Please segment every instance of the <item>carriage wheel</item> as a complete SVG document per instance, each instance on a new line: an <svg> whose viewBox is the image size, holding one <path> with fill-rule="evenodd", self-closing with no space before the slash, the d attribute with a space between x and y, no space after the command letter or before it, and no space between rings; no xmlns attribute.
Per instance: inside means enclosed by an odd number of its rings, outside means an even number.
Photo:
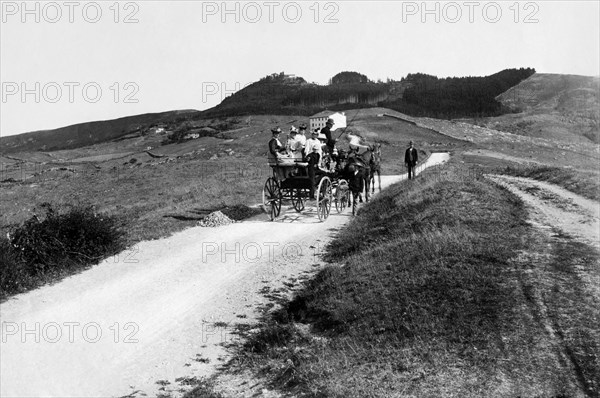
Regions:
<svg viewBox="0 0 600 398"><path fill-rule="evenodd" d="M292 191L292 195L291 198L294 209L298 212L301 212L305 207L304 199L302 195L302 193L303 193L301 189L296 189Z"/></svg>
<svg viewBox="0 0 600 398"><path fill-rule="evenodd" d="M330 179L327 177L323 177L320 182L318 187L317 194L317 214L320 221L325 221L328 217L330 213L332 198L333 198L332 191L332 185Z"/></svg>
<svg viewBox="0 0 600 398"><path fill-rule="evenodd" d="M280 188L278 182L274 178L270 177L265 183L263 190L263 204L266 210L270 217L270 220L273 221L280 214L281 206L282 201Z"/></svg>

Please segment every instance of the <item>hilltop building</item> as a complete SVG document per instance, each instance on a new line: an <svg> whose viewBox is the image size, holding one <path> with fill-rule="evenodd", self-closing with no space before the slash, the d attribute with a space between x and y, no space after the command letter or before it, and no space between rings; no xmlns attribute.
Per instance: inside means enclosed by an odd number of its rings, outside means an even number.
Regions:
<svg viewBox="0 0 600 398"><path fill-rule="evenodd" d="M341 112L337 112L326 110L313 115L309 118L310 122L310 132L317 128L321 128L325 127L326 121L330 118L334 120L334 125L332 130L335 130L339 128L346 128L346 118L345 113Z"/></svg>

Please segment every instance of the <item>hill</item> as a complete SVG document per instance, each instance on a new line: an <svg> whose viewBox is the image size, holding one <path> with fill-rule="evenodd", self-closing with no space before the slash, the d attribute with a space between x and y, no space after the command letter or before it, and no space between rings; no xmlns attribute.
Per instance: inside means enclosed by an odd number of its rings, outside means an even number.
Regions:
<svg viewBox="0 0 600 398"><path fill-rule="evenodd" d="M356 72L341 72L334 76L327 86L307 82L304 78L282 73L269 75L226 98L216 107L203 111L190 110L143 114L111 120L82 123L52 130L38 131L7 137L0 137L0 150L4 155L21 152L62 150L79 148L111 141L144 136L155 127L161 127L171 132L176 132L176 140L181 141L187 134L214 135L225 129L217 119L254 115L297 115L308 116L324 109L341 110L348 108L371 108L382 106L414 116L447 117L499 115L510 110L494 98L529 76L534 69L507 69L487 77L438 78L434 76L417 73L411 74L399 81L373 82L366 76ZM194 121L204 121L199 125L189 125Z"/></svg>
<svg viewBox="0 0 600 398"><path fill-rule="evenodd" d="M221 104L204 112L204 117L217 117L259 114L292 114L310 115L325 109L339 110L341 105L350 104L369 107L376 106L378 102L386 99L392 94L392 84L377 83L369 81L335 80L336 83L322 86L315 83L308 83L304 78L287 75L282 72L267 76L224 99ZM341 77L351 72L343 72L335 76Z"/></svg>
<svg viewBox="0 0 600 398"><path fill-rule="evenodd" d="M543 138L580 143L600 143L600 128L599 124L600 116L600 77L552 74L536 74L532 76L499 95L497 99L504 106L510 109L511 113L496 117L482 119L474 122L486 127L521 135L539 138Z"/></svg>
<svg viewBox="0 0 600 398"><path fill-rule="evenodd" d="M47 151L78 148L121 138L127 136L139 136L145 134L150 128L159 124L180 123L199 113L195 110L181 110L158 113L151 113L120 118L111 120L87 122L50 130L43 130L5 137L0 137L0 151L4 154L19 152L40 151Z"/></svg>
<svg viewBox="0 0 600 398"><path fill-rule="evenodd" d="M445 118L471 116L494 116L510 111L495 99L499 95L533 74L536 70L529 68L505 69L493 75L482 77L461 77L443 78L419 73L411 74L399 81L375 82L356 72L342 72L333 77L328 85L319 85L307 82L302 78L281 73L269 75L229 97L215 107L205 111L204 116L217 117L256 114L296 114L309 115L326 108L337 110L349 107L362 108L382 106L415 116L441 117Z"/></svg>

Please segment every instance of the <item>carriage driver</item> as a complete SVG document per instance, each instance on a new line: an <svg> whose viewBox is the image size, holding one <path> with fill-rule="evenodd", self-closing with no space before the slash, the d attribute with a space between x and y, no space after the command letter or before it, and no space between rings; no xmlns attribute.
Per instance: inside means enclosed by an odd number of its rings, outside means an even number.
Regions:
<svg viewBox="0 0 600 398"><path fill-rule="evenodd" d="M332 153L334 149L336 141L337 140L332 137L331 127L332 128L334 124L334 120L330 118L326 121L326 125L321 131L321 133L325 135L326 144L329 150L329 153Z"/></svg>

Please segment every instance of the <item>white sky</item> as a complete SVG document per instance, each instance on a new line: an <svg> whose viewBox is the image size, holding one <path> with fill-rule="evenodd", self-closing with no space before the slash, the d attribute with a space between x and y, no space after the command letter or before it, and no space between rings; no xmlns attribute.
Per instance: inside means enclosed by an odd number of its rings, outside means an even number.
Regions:
<svg viewBox="0 0 600 398"><path fill-rule="evenodd" d="M84 1L27 2L28 14L20 1L1 1L2 19L0 34L0 79L2 86L0 117L0 134L4 136L37 130L54 128L87 121L109 119L142 113L181 109L206 109L219 103L225 94L269 74L284 71L321 84L340 71L358 71L373 79L400 78L409 73L422 72L443 77L450 76L487 75L511 67L534 67L539 72L590 75L600 75L600 1L465 1L447 2L377 1L295 2L287 1L227 2L227 8L233 12L225 15L223 2L179 1L100 1L96 3ZM127 15L136 23L123 23ZM138 103L124 102L127 95ZM87 97L82 91L88 83ZM103 91L96 97L97 86ZM103 12L97 19L96 9Z"/></svg>

